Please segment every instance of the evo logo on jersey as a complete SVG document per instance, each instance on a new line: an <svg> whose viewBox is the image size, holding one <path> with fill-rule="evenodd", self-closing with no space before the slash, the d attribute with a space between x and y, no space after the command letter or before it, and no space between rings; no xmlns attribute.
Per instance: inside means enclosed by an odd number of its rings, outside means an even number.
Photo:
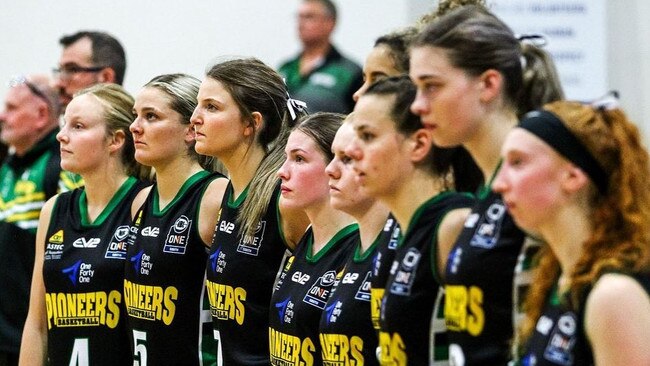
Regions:
<svg viewBox="0 0 650 366"><path fill-rule="evenodd" d="M83 237L80 237L73 242L73 246L76 248L96 248L101 241L100 238L93 238L87 239Z"/></svg>
<svg viewBox="0 0 650 366"><path fill-rule="evenodd" d="M113 290L109 293L103 292L73 293L45 293L45 304L46 308L48 329L52 329L52 327L67 327L96 326L105 325L112 329L118 325L120 317L120 306L122 295L120 291Z"/></svg>
<svg viewBox="0 0 650 366"><path fill-rule="evenodd" d="M221 221L220 221L218 226L219 230L220 231L228 233L228 234L232 234L234 230L235 226L235 224L227 221L225 220Z"/></svg>
<svg viewBox="0 0 650 366"><path fill-rule="evenodd" d="M192 222L189 218L184 215L177 218L174 224L170 229L167 235L163 249L163 252L174 254L185 254L186 248L188 242L190 230Z"/></svg>
<svg viewBox="0 0 650 366"><path fill-rule="evenodd" d="M320 309L324 309L331 290L333 284L336 279L336 272L332 270L333 271L328 271L316 280L305 296L303 302L316 307Z"/></svg>
<svg viewBox="0 0 650 366"><path fill-rule="evenodd" d="M114 233L110 241L107 249L105 254L105 258L110 259L119 259L123 260L126 259L127 247L127 240L131 231L131 227L128 225L122 225L117 228Z"/></svg>
<svg viewBox="0 0 650 366"><path fill-rule="evenodd" d="M92 264L83 263L81 260L79 260L71 266L63 269L62 273L67 276L75 287L78 283L90 283L92 278L94 275L94 269L92 268Z"/></svg>
<svg viewBox="0 0 650 366"><path fill-rule="evenodd" d="M325 334L321 333L319 336L322 347L323 365L326 366L351 365L364 365L363 348L363 339L357 336L348 337L347 335L339 334Z"/></svg>
<svg viewBox="0 0 650 366"><path fill-rule="evenodd" d="M253 235L245 235L241 238L237 248L237 252L253 256L258 256L264 236L265 231L266 227L266 221L262 219L258 224Z"/></svg>
<svg viewBox="0 0 650 366"><path fill-rule="evenodd" d="M506 209L502 202L499 200L490 205L486 211L484 216L478 220L474 235L470 241L470 245L486 249L491 249L497 244L500 234L503 218L505 217Z"/></svg>
<svg viewBox="0 0 650 366"><path fill-rule="evenodd" d="M269 327L270 364L283 366L288 365L295 365L310 366L314 365L314 353L316 349L312 340L308 337L304 339L277 331Z"/></svg>
<svg viewBox="0 0 650 366"><path fill-rule="evenodd" d="M245 317L245 308L244 304L247 294L245 289L239 287L235 288L227 285L220 284L207 280L206 283L210 305L211 314L213 318L224 320L235 320L239 326L243 324Z"/></svg>
<svg viewBox="0 0 650 366"><path fill-rule="evenodd" d="M422 254L415 248L410 248L404 256L398 268L395 270L392 282L390 284L390 293L401 296L409 296L411 292L412 286L415 279L416 273L419 263Z"/></svg>
<svg viewBox="0 0 650 366"><path fill-rule="evenodd" d="M445 320L448 330L458 332L466 332L473 336L478 336L482 333L485 322L485 317L483 308L482 308L484 296L481 288L475 286L467 287L460 285L447 285L445 288Z"/></svg>
<svg viewBox="0 0 650 366"><path fill-rule="evenodd" d="M144 228L143 227L141 234L142 236L153 237L158 237L160 229L158 227L154 227L148 226Z"/></svg>
<svg viewBox="0 0 650 366"><path fill-rule="evenodd" d="M308 274L298 271L294 273L293 274L291 278L292 281L300 284L303 285L307 283L309 281L310 277Z"/></svg>
<svg viewBox="0 0 650 366"><path fill-rule="evenodd" d="M408 364L408 360L406 352L406 346L399 333L395 333L391 334L387 332L379 332L380 361L380 364L387 365L404 366Z"/></svg>
<svg viewBox="0 0 650 366"><path fill-rule="evenodd" d="M131 282L125 279L124 282L124 291L125 303L128 315L132 317L153 321L161 321L166 325L170 325L174 319L176 310L176 306L175 302L178 298L178 288L171 286L165 288L158 286L143 285Z"/></svg>

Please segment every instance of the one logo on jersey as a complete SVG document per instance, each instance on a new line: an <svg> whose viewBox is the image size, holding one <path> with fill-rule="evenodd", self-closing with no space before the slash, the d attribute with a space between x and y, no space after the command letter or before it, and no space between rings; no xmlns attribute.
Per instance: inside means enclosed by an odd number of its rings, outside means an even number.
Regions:
<svg viewBox="0 0 650 366"><path fill-rule="evenodd" d="M44 255L44 260L60 260L62 255L64 246L63 242L64 234L63 230L59 230L49 238Z"/></svg>
<svg viewBox="0 0 650 366"><path fill-rule="evenodd" d="M148 226L144 228L143 227L141 235L143 236L152 237L158 237L160 229L157 227Z"/></svg>
<svg viewBox="0 0 650 366"><path fill-rule="evenodd" d="M336 272L332 270L327 272L317 279L304 297L303 302L316 307L320 309L324 309L331 290L333 284L336 279Z"/></svg>
<svg viewBox="0 0 650 366"><path fill-rule="evenodd" d="M75 287L79 283L90 283L91 279L94 275L94 269L92 268L92 264L83 263L81 260L79 260L71 266L63 269L62 273L67 276L70 281Z"/></svg>
<svg viewBox="0 0 650 366"><path fill-rule="evenodd" d="M390 285L390 292L395 295L406 296L410 295L413 283L415 279L415 273L417 270L421 256L421 253L415 248L410 248L406 253L394 275L393 280Z"/></svg>
<svg viewBox="0 0 650 366"><path fill-rule="evenodd" d="M342 311L342 302L337 299L336 299L331 302L331 305L326 307L325 311L327 324L333 323L337 323L336 322Z"/></svg>
<svg viewBox="0 0 650 366"><path fill-rule="evenodd" d="M458 268L461 262L462 258L462 250L459 246L451 251L448 257L447 263L447 267L449 272L454 274L458 272Z"/></svg>
<svg viewBox="0 0 650 366"><path fill-rule="evenodd" d="M573 365L573 349L576 342L576 338L575 336L577 325L577 319L574 313L570 312L566 312L560 317L551 333L547 346L544 352L544 358L559 365Z"/></svg>
<svg viewBox="0 0 650 366"><path fill-rule="evenodd" d="M238 245L237 252L245 254L254 256L258 256L264 236L265 231L266 227L266 221L264 220L259 222L252 236L248 235L244 235L242 236Z"/></svg>
<svg viewBox="0 0 650 366"><path fill-rule="evenodd" d="M388 244L388 249L393 250L397 248L399 240L400 234L400 227L396 226L393 231L391 235L391 237Z"/></svg>
<svg viewBox="0 0 650 366"><path fill-rule="evenodd" d="M173 226L170 228L166 238L164 247L162 252L174 254L185 254L186 249L189 238L189 236L192 220L190 220L184 215L177 218Z"/></svg>
<svg viewBox="0 0 650 366"><path fill-rule="evenodd" d="M496 245L499 237L503 220L505 216L506 209L501 201L497 201L489 206L483 217L479 221L475 229L474 234L470 242L470 245L486 249L491 249Z"/></svg>
<svg viewBox="0 0 650 366"><path fill-rule="evenodd" d="M372 277L370 271L368 271L365 277L357 291L355 295L355 299L358 300L370 302L371 296L371 281Z"/></svg>
<svg viewBox="0 0 650 366"><path fill-rule="evenodd" d="M280 321L284 323L291 323L293 318L294 313L293 309L294 307L294 303L290 301L290 297L280 302L273 304L277 310Z"/></svg>
<svg viewBox="0 0 650 366"><path fill-rule="evenodd" d="M105 258L110 259L119 259L123 260L126 259L127 245L128 247L127 240L131 232L131 227L128 225L122 225L117 228L114 233L110 241L105 254Z"/></svg>
<svg viewBox="0 0 650 366"><path fill-rule="evenodd" d="M93 238L87 239L83 237L80 237L73 242L73 246L76 248L96 248L101 241L100 238Z"/></svg>
<svg viewBox="0 0 650 366"><path fill-rule="evenodd" d="M211 266L213 273L221 273L224 271L225 267L227 264L226 259L225 261L226 254L221 251L221 246L218 246L213 254L210 255L209 258Z"/></svg>

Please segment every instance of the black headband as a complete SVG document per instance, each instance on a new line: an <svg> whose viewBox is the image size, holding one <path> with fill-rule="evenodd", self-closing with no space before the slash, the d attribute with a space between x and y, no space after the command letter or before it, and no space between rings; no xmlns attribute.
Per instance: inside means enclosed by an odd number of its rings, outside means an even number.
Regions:
<svg viewBox="0 0 650 366"><path fill-rule="evenodd" d="M538 137L564 157L583 170L591 179L602 194L606 193L608 186L608 176L605 171L579 140L562 122L555 114L544 110L540 110L527 113L517 127L524 129Z"/></svg>

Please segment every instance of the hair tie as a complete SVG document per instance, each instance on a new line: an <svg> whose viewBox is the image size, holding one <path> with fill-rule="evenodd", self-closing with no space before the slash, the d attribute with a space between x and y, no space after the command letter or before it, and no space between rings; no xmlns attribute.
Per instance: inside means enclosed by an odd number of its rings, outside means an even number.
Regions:
<svg viewBox="0 0 650 366"><path fill-rule="evenodd" d="M523 34L517 36L518 41L522 43L528 43L540 48L545 46L549 43L547 39L544 35L540 34Z"/></svg>
<svg viewBox="0 0 650 366"><path fill-rule="evenodd" d="M591 107L602 111L606 110L607 111L620 108L620 103L619 92L615 90L611 90L611 91L589 103Z"/></svg>
<svg viewBox="0 0 650 366"><path fill-rule="evenodd" d="M286 91L287 99L287 108L289 111L292 121L296 121L297 115L296 110L297 110L301 113L305 113L307 106L307 104L303 101L298 100L291 98L287 87ZM284 82L286 87L286 79L283 78L283 82Z"/></svg>

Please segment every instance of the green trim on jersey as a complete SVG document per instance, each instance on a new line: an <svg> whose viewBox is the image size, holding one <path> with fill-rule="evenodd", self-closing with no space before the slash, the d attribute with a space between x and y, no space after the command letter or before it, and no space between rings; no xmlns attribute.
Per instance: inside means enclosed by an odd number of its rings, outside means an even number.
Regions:
<svg viewBox="0 0 650 366"><path fill-rule="evenodd" d="M157 190L157 185L154 185L153 200L153 208L152 206L153 215L157 217L161 217L174 206L191 186L199 180L210 174L210 172L203 170L201 170L190 177L185 181L177 193L172 201L162 210L160 210L159 201L159 196Z"/></svg>
<svg viewBox="0 0 650 366"><path fill-rule="evenodd" d="M362 253L362 248L361 239L355 249L353 257L353 261L356 263L361 263L365 261L368 257L374 253L375 249L380 241L382 241L383 237L383 228L379 232L377 236L374 240L370 247L369 247L364 251Z"/></svg>
<svg viewBox="0 0 650 366"><path fill-rule="evenodd" d="M348 225L335 234L321 250L317 253L313 255L313 228L310 234L311 234L307 239L307 244L306 259L308 263L315 263L326 254L333 247L343 238L347 236L353 232L358 230L358 224L354 223L349 225Z"/></svg>
<svg viewBox="0 0 650 366"><path fill-rule="evenodd" d="M503 161L499 160L498 164L494 172L486 184L483 185L479 190L477 194L477 198L480 200L484 200L488 196L492 189L491 187L493 182L501 167Z"/></svg>
<svg viewBox="0 0 650 366"><path fill-rule="evenodd" d="M93 223L89 221L87 202L86 190L82 191L77 202L81 218L81 226L84 228L92 228L101 226L118 205L122 204L122 201L129 192L132 187L137 183L137 179L133 177L128 177L124 183L120 187L113 196L107 205Z"/></svg>
<svg viewBox="0 0 650 366"><path fill-rule="evenodd" d="M250 181L249 183L245 188L240 194L233 202L232 197L234 194L234 185L233 188L232 194L230 194L227 198L227 203L228 207L235 209L239 208L239 207L243 202L246 199L250 185Z"/></svg>

